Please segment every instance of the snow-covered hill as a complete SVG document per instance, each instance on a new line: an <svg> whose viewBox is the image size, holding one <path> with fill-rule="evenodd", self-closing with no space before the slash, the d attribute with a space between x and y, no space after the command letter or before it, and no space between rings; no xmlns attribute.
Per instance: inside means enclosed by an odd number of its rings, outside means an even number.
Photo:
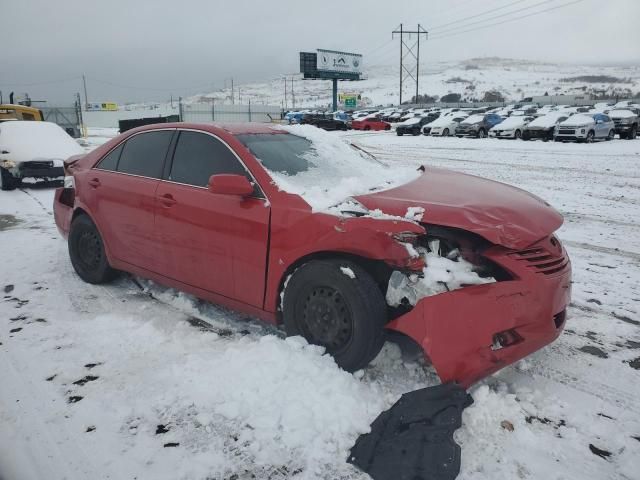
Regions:
<svg viewBox="0 0 640 480"><path fill-rule="evenodd" d="M508 100L517 100L530 96L549 94L587 95L591 94L621 96L640 95L640 66L610 66L558 64L492 57L471 59L460 62L423 63L421 67L420 84L420 94L441 97L449 93L460 93L464 99L483 99L485 92L497 90ZM374 66L366 69L365 80L357 82L340 82L339 91L358 93L367 98L370 105L389 105L398 103L398 64L392 67ZM300 74L288 74L286 107L292 108L291 78L294 78L293 87L296 108L328 106L331 100L331 85L329 81L303 80ZM284 74L267 82L236 85L234 92L236 104L240 93L240 103L284 105ZM230 103L232 89L226 88L217 91L196 95L186 100L191 103L209 102ZM415 93L414 85L407 82L402 100L409 100Z"/></svg>

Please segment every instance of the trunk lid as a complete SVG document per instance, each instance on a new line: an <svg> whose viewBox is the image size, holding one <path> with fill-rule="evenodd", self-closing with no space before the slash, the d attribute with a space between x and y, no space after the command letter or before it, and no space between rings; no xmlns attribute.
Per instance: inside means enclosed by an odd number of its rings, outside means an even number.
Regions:
<svg viewBox="0 0 640 480"><path fill-rule="evenodd" d="M494 181L470 175L433 167L426 167L424 174L410 183L388 190L356 197L357 200L370 210L379 209L387 214L404 217L409 207L421 207L425 209L422 222L463 229L475 233L492 242L513 249L522 249L549 235L562 225L564 219L554 208L538 197L518 188Z"/></svg>

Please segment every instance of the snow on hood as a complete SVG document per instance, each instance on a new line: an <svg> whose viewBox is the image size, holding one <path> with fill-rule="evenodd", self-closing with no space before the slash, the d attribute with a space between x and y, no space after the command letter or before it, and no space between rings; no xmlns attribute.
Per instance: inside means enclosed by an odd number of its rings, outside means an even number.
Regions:
<svg viewBox="0 0 640 480"><path fill-rule="evenodd" d="M540 127L544 128L553 127L556 123L558 119L562 117L566 117L568 115L565 113L551 113L537 118L528 124L529 127Z"/></svg>
<svg viewBox="0 0 640 480"><path fill-rule="evenodd" d="M433 167L426 167L424 174L412 182L390 190L358 196L356 200L370 210L379 209L390 215L404 216L409 207L424 207L423 223L460 228L477 234L493 243L516 249L524 248L549 235L560 227L563 221L562 216L548 204L533 194L509 185L474 176Z"/></svg>
<svg viewBox="0 0 640 480"><path fill-rule="evenodd" d="M568 126L576 126L589 125L594 123L594 119L591 115L583 114L574 114L568 119L561 123L561 125Z"/></svg>
<svg viewBox="0 0 640 480"><path fill-rule="evenodd" d="M609 116L613 118L631 118L636 116L637 115L633 112L629 110L619 109L615 110L613 110L609 112Z"/></svg>
<svg viewBox="0 0 640 480"><path fill-rule="evenodd" d="M484 115L472 115L467 118L460 123L467 124L474 124L480 122L484 119Z"/></svg>
<svg viewBox="0 0 640 480"><path fill-rule="evenodd" d="M440 127L450 125L456 117L447 115L448 116L442 116L429 123L428 125L432 127Z"/></svg>
<svg viewBox="0 0 640 480"><path fill-rule="evenodd" d="M416 179L421 173L412 167L390 166L376 160L351 146L340 138L310 125L297 125L295 126L281 126L277 127L297 136L304 137L312 143L312 148L303 156L310 164L309 169L292 175L282 172L268 171L280 190L299 195L316 211L324 211L350 197L380 190L389 189Z"/></svg>
<svg viewBox="0 0 640 480"><path fill-rule="evenodd" d="M13 122L3 122L0 126L0 145L2 149L11 152L2 157L18 163L33 160L64 160L71 156L85 153L84 149L59 126L55 123L35 121L17 121Z"/></svg>
<svg viewBox="0 0 640 480"><path fill-rule="evenodd" d="M516 117L509 117L497 125L491 128L494 129L508 129L517 127L522 126L526 123L524 119L526 117L518 116Z"/></svg>

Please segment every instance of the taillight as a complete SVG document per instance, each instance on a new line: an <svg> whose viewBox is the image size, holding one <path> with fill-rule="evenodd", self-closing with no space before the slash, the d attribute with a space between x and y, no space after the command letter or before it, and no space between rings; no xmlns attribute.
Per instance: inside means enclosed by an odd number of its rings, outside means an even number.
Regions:
<svg viewBox="0 0 640 480"><path fill-rule="evenodd" d="M75 189L75 181L74 176L66 174L64 178L64 182L63 187L66 189Z"/></svg>

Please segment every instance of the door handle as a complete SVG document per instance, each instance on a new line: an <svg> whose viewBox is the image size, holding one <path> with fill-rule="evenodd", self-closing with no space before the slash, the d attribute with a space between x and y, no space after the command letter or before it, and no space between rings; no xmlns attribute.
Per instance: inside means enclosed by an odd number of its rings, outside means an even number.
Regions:
<svg viewBox="0 0 640 480"><path fill-rule="evenodd" d="M98 178L94 178L90 180L88 182L91 187L96 188L100 186L101 184Z"/></svg>
<svg viewBox="0 0 640 480"><path fill-rule="evenodd" d="M165 194L160 197L160 202L166 207L170 207L176 204L177 202L173 197L171 194Z"/></svg>

